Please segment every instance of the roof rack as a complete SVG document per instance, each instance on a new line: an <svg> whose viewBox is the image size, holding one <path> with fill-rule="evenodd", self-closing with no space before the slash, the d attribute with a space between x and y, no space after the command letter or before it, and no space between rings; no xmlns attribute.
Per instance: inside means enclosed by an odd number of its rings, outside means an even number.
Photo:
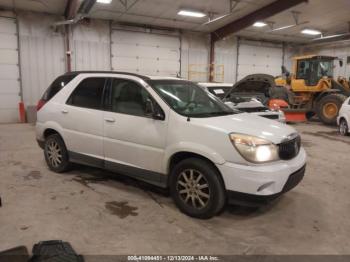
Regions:
<svg viewBox="0 0 350 262"><path fill-rule="evenodd" d="M65 75L73 75L86 74L93 73L110 74L122 74L126 75L135 76L140 78L144 80L150 80L150 78L146 76L134 73L127 72L113 71L73 71L65 73Z"/></svg>

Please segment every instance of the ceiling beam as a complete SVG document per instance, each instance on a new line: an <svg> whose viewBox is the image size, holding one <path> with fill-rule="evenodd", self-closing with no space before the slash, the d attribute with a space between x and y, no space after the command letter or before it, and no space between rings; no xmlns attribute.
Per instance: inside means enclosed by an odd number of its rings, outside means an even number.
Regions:
<svg viewBox="0 0 350 262"><path fill-rule="evenodd" d="M87 15L91 10L94 5L95 5L96 1L97 0L84 0L81 4L78 10L78 14Z"/></svg>
<svg viewBox="0 0 350 262"><path fill-rule="evenodd" d="M263 20L279 13L297 5L304 2L308 2L308 0L277 0L268 5L261 8L249 14L230 23L212 32L211 31L211 36L214 42L215 42L229 35L237 32L252 25L257 21Z"/></svg>
<svg viewBox="0 0 350 262"><path fill-rule="evenodd" d="M76 15L78 8L78 0L68 0L66 5L65 12L64 14L66 19L73 19Z"/></svg>

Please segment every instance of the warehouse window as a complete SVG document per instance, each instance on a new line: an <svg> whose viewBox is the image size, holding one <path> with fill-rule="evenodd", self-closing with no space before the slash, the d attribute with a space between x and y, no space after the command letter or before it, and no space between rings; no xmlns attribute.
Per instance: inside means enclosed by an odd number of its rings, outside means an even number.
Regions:
<svg viewBox="0 0 350 262"><path fill-rule="evenodd" d="M114 80L113 83L111 93L111 111L118 113L120 113L138 116L147 116L146 110L146 106L147 100L151 99L151 98L147 91L143 87L132 81L119 79L121 80Z"/></svg>
<svg viewBox="0 0 350 262"><path fill-rule="evenodd" d="M68 98L67 104L79 107L95 109L100 109L102 103L101 103L103 91L105 83L105 78L87 78L82 81L73 92L69 99Z"/></svg>

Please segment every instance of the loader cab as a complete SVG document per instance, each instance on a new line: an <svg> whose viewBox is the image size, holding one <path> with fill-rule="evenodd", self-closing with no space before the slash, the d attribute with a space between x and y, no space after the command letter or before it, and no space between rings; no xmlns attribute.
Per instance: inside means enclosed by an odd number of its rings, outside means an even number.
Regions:
<svg viewBox="0 0 350 262"><path fill-rule="evenodd" d="M306 58L296 59L296 79L304 79L306 86L316 86L320 80L325 77L329 78L333 78L334 61L335 59L334 57L322 56L315 56Z"/></svg>

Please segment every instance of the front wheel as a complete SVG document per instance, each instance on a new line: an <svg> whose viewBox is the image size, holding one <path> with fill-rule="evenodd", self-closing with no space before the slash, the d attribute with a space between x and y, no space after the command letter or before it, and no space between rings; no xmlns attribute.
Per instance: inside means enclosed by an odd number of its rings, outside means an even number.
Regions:
<svg viewBox="0 0 350 262"><path fill-rule="evenodd" d="M206 219L214 216L221 211L225 203L225 189L220 177L220 175L214 166L210 163L204 160L196 158L190 158L182 161L173 168L170 179L170 191L175 203L182 212L192 217Z"/></svg>
<svg viewBox="0 0 350 262"><path fill-rule="evenodd" d="M341 119L340 122L339 126L339 130L340 134L344 136L348 136L349 134L349 128L346 120L345 119Z"/></svg>
<svg viewBox="0 0 350 262"><path fill-rule="evenodd" d="M66 147L61 137L57 134L53 134L48 137L45 141L44 151L46 163L51 170L55 172L60 173L67 171L69 169L70 165L68 154Z"/></svg>

